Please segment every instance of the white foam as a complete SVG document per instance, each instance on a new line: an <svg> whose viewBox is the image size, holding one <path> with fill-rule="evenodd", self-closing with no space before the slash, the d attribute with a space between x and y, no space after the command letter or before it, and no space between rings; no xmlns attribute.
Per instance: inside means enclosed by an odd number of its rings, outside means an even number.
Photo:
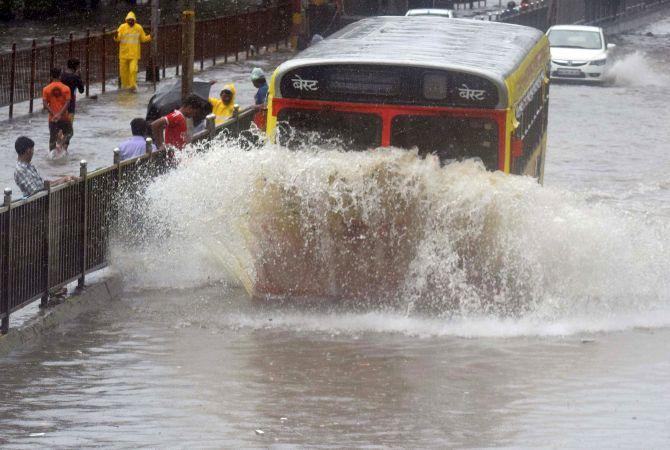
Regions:
<svg viewBox="0 0 670 450"><path fill-rule="evenodd" d="M330 295L358 286L357 295L390 299L391 312L278 315L270 326L333 332L396 332L414 335L505 336L529 334L550 335L645 326L666 326L670 321L670 242L663 217L641 217L589 201L572 192L539 186L533 179L488 172L472 160L441 167L435 159L418 159L415 154L393 148L370 152L345 152L315 148L295 152L271 145L248 152L231 142L217 142L209 154L188 156L179 169L155 181L148 191L144 221L157 229L171 231L140 245L116 247L116 262L134 285L152 288L181 288L221 281L242 286L256 279L258 246L279 253L302 254L302 275ZM359 238L369 246L351 246L352 236L337 227L345 219L366 224ZM261 315L244 314L230 317L231 324L268 327ZM398 266L404 277L392 291L383 293L384 273ZM393 253L397 248L410 255L408 259ZM337 278L349 269L351 278ZM369 286L370 292L360 291L360 285ZM380 232L389 222L396 226Z"/></svg>
<svg viewBox="0 0 670 450"><path fill-rule="evenodd" d="M438 337L487 338L509 338L523 336L564 336L583 333L611 332L634 328L650 328L670 326L670 310L659 311L601 317L566 317L560 320L548 321L530 317L507 319L492 317L444 319L383 312L325 314L293 313L265 313L227 314L217 319L211 319L214 324L228 328L245 328L269 330L283 330L297 332L322 333L332 335L354 336L369 333L397 334L422 338Z"/></svg>
<svg viewBox="0 0 670 450"><path fill-rule="evenodd" d="M606 77L616 85L636 87L644 87L648 86L655 87L666 87L670 86L670 77L660 69L656 68L653 64L651 59L647 57L644 53L637 51L626 55L615 61L607 73Z"/></svg>

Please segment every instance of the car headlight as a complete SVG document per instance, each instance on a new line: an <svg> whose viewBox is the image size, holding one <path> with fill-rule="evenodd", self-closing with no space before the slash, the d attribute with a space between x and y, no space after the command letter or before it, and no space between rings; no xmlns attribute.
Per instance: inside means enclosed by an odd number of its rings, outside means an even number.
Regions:
<svg viewBox="0 0 670 450"><path fill-rule="evenodd" d="M606 57L605 59L601 59L592 61L591 60L590 65L597 66L602 66L606 65L607 61Z"/></svg>

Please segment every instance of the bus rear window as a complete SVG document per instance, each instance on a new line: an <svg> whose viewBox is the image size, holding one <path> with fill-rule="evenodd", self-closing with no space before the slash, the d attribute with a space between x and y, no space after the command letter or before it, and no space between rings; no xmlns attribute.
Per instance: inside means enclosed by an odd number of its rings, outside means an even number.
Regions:
<svg viewBox="0 0 670 450"><path fill-rule="evenodd" d="M277 139L280 144L293 148L307 143L318 144L325 141L335 141L348 150L363 150L379 147L381 143L382 121L381 117L373 114L367 114L318 110L305 110L286 108L278 112L278 122Z"/></svg>
<svg viewBox="0 0 670 450"><path fill-rule="evenodd" d="M420 155L437 154L442 162L472 158L480 158L488 170L498 170L498 129L495 120L480 118L471 118L440 116L421 116L401 115L393 118L391 133L391 146L410 149L417 147Z"/></svg>

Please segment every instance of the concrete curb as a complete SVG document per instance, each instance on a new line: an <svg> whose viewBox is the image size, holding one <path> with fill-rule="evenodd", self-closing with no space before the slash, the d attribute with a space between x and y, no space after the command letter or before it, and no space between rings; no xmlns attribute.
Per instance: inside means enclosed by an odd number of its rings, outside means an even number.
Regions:
<svg viewBox="0 0 670 450"><path fill-rule="evenodd" d="M122 277L116 273L111 273L84 288L82 292L67 298L63 303L39 312L36 317L29 319L22 325L16 328L11 328L8 334L0 337L0 357L33 343L46 334L60 325L70 321L84 313L98 309L106 303L119 299L122 291Z"/></svg>

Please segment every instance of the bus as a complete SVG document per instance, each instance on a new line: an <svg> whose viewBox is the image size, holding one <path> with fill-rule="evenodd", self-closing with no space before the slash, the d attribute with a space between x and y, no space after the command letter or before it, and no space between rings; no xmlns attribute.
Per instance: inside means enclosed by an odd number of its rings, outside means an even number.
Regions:
<svg viewBox="0 0 670 450"><path fill-rule="evenodd" d="M268 101L267 133L270 139L289 147L298 145L302 136L320 136L325 139L337 139L348 149L363 150L389 146L418 150L419 155L435 154L444 162L478 157L488 170L535 177L542 183L546 148L550 59L549 43L544 33L534 28L495 22L426 16L408 17L369 17L351 24L280 65L271 78Z"/></svg>

